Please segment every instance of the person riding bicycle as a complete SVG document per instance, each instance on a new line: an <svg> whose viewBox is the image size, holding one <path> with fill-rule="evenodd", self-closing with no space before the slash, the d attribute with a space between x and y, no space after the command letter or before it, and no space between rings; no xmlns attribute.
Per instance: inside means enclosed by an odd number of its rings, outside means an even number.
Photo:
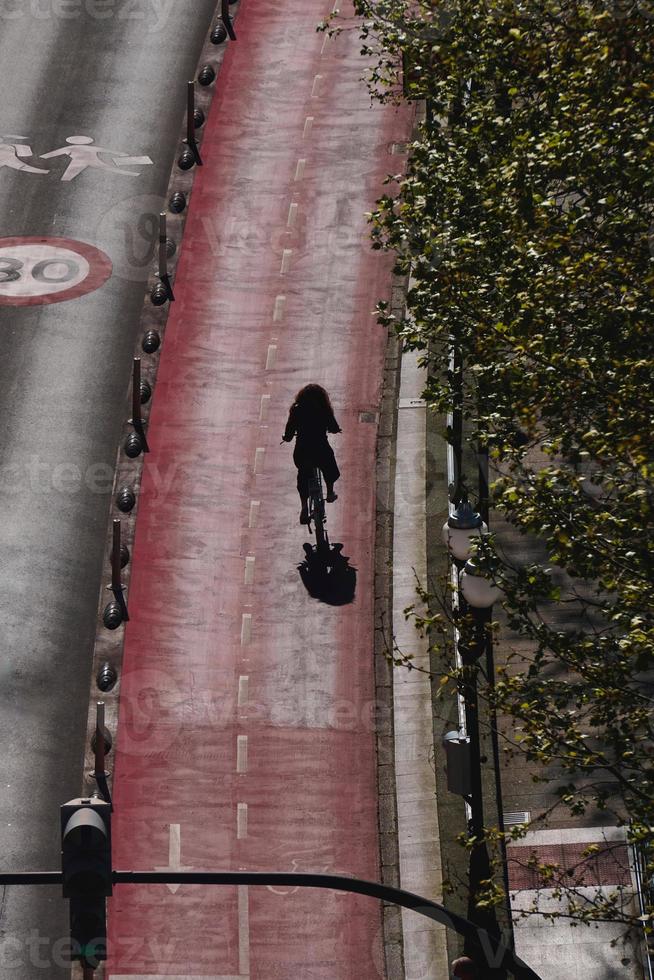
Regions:
<svg viewBox="0 0 654 980"><path fill-rule="evenodd" d="M321 470L325 481L327 493L326 497L327 503L337 500L337 495L334 491L334 484L340 475L333 450L328 440L327 433L338 433L342 431L335 418L329 396L325 389L317 384L308 384L298 392L291 407L282 441L289 442L296 437L293 459L297 469L297 487L301 502L300 523L305 524L309 522L308 506L309 482L313 469L317 467Z"/></svg>

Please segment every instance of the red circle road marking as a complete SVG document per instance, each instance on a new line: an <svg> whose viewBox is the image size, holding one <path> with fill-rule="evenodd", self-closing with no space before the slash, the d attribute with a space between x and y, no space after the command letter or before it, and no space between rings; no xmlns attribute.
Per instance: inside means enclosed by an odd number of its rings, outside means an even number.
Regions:
<svg viewBox="0 0 654 980"><path fill-rule="evenodd" d="M74 299L100 288L112 274L112 262L104 252L89 244L66 238L33 236L0 238L0 305L18 306L47 305ZM56 276L56 267L69 267L77 263L78 268L74 283L69 288L61 288L63 280ZM45 269L55 269L55 275L46 276ZM33 271L39 272L40 278L34 278ZM17 292L12 295L12 287Z"/></svg>

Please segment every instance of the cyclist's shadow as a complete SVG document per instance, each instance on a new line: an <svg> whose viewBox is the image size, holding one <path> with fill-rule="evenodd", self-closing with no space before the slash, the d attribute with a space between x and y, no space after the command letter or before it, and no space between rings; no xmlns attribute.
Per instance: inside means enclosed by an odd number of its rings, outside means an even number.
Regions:
<svg viewBox="0 0 654 980"><path fill-rule="evenodd" d="M332 544L319 551L308 542L303 545L305 555L304 559L297 567L303 583L311 597L328 604L336 606L350 603L354 600L356 589L356 568L349 564L349 559L342 554L343 545L338 543Z"/></svg>

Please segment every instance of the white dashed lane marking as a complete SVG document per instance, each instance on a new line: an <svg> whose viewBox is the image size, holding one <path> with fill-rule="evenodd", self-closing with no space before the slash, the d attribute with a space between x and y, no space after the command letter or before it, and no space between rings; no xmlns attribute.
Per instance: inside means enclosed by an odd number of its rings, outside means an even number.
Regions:
<svg viewBox="0 0 654 980"><path fill-rule="evenodd" d="M250 643L252 630L252 614L245 613L242 614L241 637L241 645L246 645Z"/></svg>
<svg viewBox="0 0 654 980"><path fill-rule="evenodd" d="M255 572L255 562L256 560L254 556L248 556L245 561L244 580L244 584L247 586L253 585Z"/></svg>
<svg viewBox="0 0 654 980"><path fill-rule="evenodd" d="M319 93L320 88L323 76L319 74L315 76L311 95L315 98Z"/></svg>
<svg viewBox="0 0 654 980"><path fill-rule="evenodd" d="M263 423L267 420L270 403L271 395L262 395L260 405L260 412L259 421Z"/></svg>
<svg viewBox="0 0 654 980"><path fill-rule="evenodd" d="M283 251L280 272L281 275L286 275L290 266L290 262L292 254L292 249L284 249Z"/></svg>
<svg viewBox="0 0 654 980"><path fill-rule="evenodd" d="M266 363L266 370L271 370L274 366L276 361L277 349L277 345L271 344L268 348Z"/></svg>
<svg viewBox="0 0 654 980"><path fill-rule="evenodd" d="M260 508L260 501L256 501L252 500L250 504L249 521L248 525L250 529L257 527Z"/></svg>
<svg viewBox="0 0 654 980"><path fill-rule="evenodd" d="M239 929L239 972L242 977L249 977L250 973L250 945L249 922L249 890L247 886L238 886L238 907Z"/></svg>
<svg viewBox="0 0 654 980"><path fill-rule="evenodd" d="M237 738L237 773L244 774L247 772L248 764L248 735L239 735Z"/></svg>
<svg viewBox="0 0 654 980"><path fill-rule="evenodd" d="M306 159L302 158L298 160L295 176L295 181L299 181L303 178L305 170L306 164Z"/></svg>
<svg viewBox="0 0 654 980"><path fill-rule="evenodd" d="M265 448L259 447L255 450L254 473L255 475L261 473L263 469L265 456Z"/></svg>
<svg viewBox="0 0 654 980"><path fill-rule="evenodd" d="M289 209L287 224L287 227L290 228L294 227L297 219L298 209L298 203L291 203Z"/></svg>
<svg viewBox="0 0 654 980"><path fill-rule="evenodd" d="M274 308L273 313L273 322L279 322L283 318L285 310L286 300L286 295L278 295L275 300Z"/></svg>
<svg viewBox="0 0 654 980"><path fill-rule="evenodd" d="M312 116L308 116L305 122L303 134L303 138L306 139L311 135L312 127L313 127L314 117Z"/></svg>
<svg viewBox="0 0 654 980"><path fill-rule="evenodd" d="M249 675L242 675L239 677L238 698L238 707L244 707L247 705L249 696Z"/></svg>
<svg viewBox="0 0 654 980"><path fill-rule="evenodd" d="M248 832L248 805L245 803L237 803L237 839L246 839Z"/></svg>

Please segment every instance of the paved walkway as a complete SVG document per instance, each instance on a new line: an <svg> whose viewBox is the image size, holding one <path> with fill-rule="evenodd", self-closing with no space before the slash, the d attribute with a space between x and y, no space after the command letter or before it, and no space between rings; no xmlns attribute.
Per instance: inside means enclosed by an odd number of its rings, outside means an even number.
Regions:
<svg viewBox="0 0 654 980"><path fill-rule="evenodd" d="M379 878L373 664L374 459L385 337L371 313L377 299L390 291L390 263L369 249L366 218L387 172L402 165L388 151L408 135L408 119L391 108L372 107L364 85L356 30L329 41L314 27L332 8L323 0L243 4L238 19L239 41L228 50L203 140L205 167L197 173L148 433L151 451L145 466L134 551L115 767L115 862L118 867L330 871ZM379 905L365 898L287 890L122 888L111 899L111 960L107 976L236 977L324 980L383 976ZM343 435L333 439L343 473L337 503L329 508L329 530L351 563L324 602L313 597L298 571L308 533L300 527L291 448L278 444L294 392L309 381L320 381L330 390Z"/></svg>

